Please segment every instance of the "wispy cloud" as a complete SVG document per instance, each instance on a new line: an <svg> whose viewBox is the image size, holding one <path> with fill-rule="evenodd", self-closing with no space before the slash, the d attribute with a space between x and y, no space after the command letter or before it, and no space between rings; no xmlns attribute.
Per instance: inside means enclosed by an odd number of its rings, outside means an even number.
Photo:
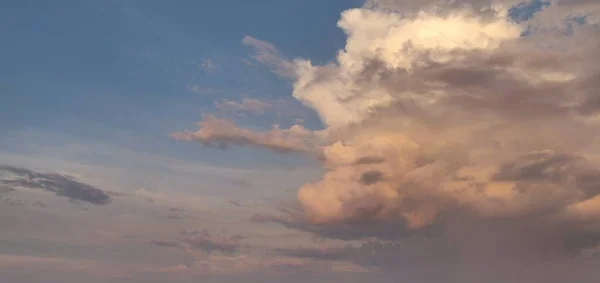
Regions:
<svg viewBox="0 0 600 283"><path fill-rule="evenodd" d="M250 36L245 36L243 39L243 43L254 48L256 52L254 59L261 63L266 65L272 68L273 72L283 77L292 78L295 76L295 68L293 62L288 59L272 44L266 41L260 40Z"/></svg>
<svg viewBox="0 0 600 283"><path fill-rule="evenodd" d="M187 89L191 92L192 92L204 95L213 95L217 94L222 93L222 90L211 88L201 87L203 86L197 85L187 85Z"/></svg>
<svg viewBox="0 0 600 283"><path fill-rule="evenodd" d="M203 58L198 66L207 74L212 74L220 70L220 66L213 60L209 58Z"/></svg>
<svg viewBox="0 0 600 283"><path fill-rule="evenodd" d="M228 100L224 99L220 101L215 102L215 105L218 110L228 113L242 113L247 112L251 113L255 115L260 115L275 105L271 102L267 101L253 98L244 98L238 102L239 101Z"/></svg>
<svg viewBox="0 0 600 283"><path fill-rule="evenodd" d="M281 129L276 125L271 130L263 132L256 132L240 128L233 121L218 118L207 114L199 124L201 128L196 132L189 131L176 133L171 135L175 139L187 141L196 141L207 147L226 149L232 145L260 147L265 148L278 153L288 153L301 152L308 153L314 150L308 138L313 134L301 125L295 125L287 129Z"/></svg>
<svg viewBox="0 0 600 283"><path fill-rule="evenodd" d="M98 205L104 205L110 202L111 198L106 192L92 186L79 182L68 176L54 173L40 173L26 169L3 165L0 165L0 184L2 184L7 188L14 190L20 187L32 189L36 189L48 191L54 193L58 196L66 197L72 200L76 200Z"/></svg>
<svg viewBox="0 0 600 283"><path fill-rule="evenodd" d="M327 260L339 260L348 258L351 251L351 247L345 248L331 247L317 248L305 248L300 247L296 248L277 248L273 250L280 255L286 256L293 257L314 259Z"/></svg>

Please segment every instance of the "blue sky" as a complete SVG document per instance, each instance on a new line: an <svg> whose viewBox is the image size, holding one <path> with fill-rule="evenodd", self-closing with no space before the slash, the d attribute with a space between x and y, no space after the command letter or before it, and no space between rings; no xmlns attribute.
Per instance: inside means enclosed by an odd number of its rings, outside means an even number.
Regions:
<svg viewBox="0 0 600 283"><path fill-rule="evenodd" d="M344 45L344 34L334 25L341 11L360 4L360 1L329 1L321 4L320 0L284 3L280 1L254 1L252 4L238 1L215 1L209 4L199 1L178 1L177 4L168 4L164 1L11 1L8 9L3 9L1 23L5 46L0 59L3 63L0 68L3 101L1 130L7 132L30 130L70 134L70 139L79 138L126 146L136 150L159 151L163 154L178 154L178 148L183 146L167 138L169 132L193 127L203 113L211 113L214 100L222 96L231 99L244 95L253 97L289 97L291 83L279 79L262 66L248 66L243 60L250 60L248 46L241 45L244 35L270 39L289 57L307 57L320 63L331 59L337 49ZM209 95L194 92L188 89L195 86L215 92ZM191 154L199 158L212 155L204 150L199 157L186 149L180 156L186 158ZM310 126L320 128L318 120L312 114L307 120ZM270 122L259 121L254 126L270 127ZM204 70L202 64L210 61L211 70ZM53 142L51 138L29 142ZM220 158L233 156L219 155Z"/></svg>
<svg viewBox="0 0 600 283"><path fill-rule="evenodd" d="M0 281L10 283L42 283L219 282L372 282L467 283L596 282L600 275L600 219L599 160L600 109L597 96L599 67L592 63L600 54L600 4L583 0L482 1L352 0L102 0L16 0L4 2L0 11L0 228Z"/></svg>
<svg viewBox="0 0 600 283"><path fill-rule="evenodd" d="M279 122L285 127L301 117L309 128L322 128L321 123L313 112L290 99L291 81L283 80L252 59L253 48L241 44L245 35L273 40L287 56L310 58L318 62L327 62L344 43L344 35L335 25L340 13L347 8L360 6L360 1L320 1L286 2L269 0L257 1L132 1L128 0L86 1L8 1L0 11L0 30L3 46L0 56L0 164L66 174L104 190L132 194L132 205L113 201L115 216L107 216L107 210L45 198L25 193L2 198L4 208L22 203L41 205L24 211L10 210L2 213L16 232L4 235L0 251L4 257L50 257L82 262L90 258L101 261L123 260L119 249L147 249L152 241L169 240L181 231L208 229L214 234L224 229L237 233L274 235L291 233L279 227L253 227L247 219L254 213L271 210L279 201L293 201L296 188L320 172L318 168L291 170L314 162L267 153L260 149L234 149L224 151L173 140L168 134L187 129L193 129L204 114L217 113L215 102L224 99L234 101L242 98L271 99L285 98L301 116L283 117ZM72 237L100 240L94 229L104 229L120 238L107 253L89 252L96 246L85 240L75 245ZM14 272L13 282L38 282L30 280L80 280L57 267L52 276L22 279L25 273ZM237 117L239 124L258 129L272 127L272 117ZM164 266L176 266L190 261L190 255L164 256L164 250L153 248L151 254L165 257ZM129 214L138 227L128 233L117 223ZM135 236L143 240L136 244L119 243ZM135 252L124 258L137 258L142 255ZM311 236L297 242L310 242ZM71 228L84 234L72 234ZM27 215L26 221L16 214ZM148 206L146 198L156 205Z"/></svg>

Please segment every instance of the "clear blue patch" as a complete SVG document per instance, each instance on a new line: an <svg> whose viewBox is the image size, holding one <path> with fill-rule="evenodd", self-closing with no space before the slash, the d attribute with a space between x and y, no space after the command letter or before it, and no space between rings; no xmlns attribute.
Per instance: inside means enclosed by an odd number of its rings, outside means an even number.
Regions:
<svg viewBox="0 0 600 283"><path fill-rule="evenodd" d="M575 26L585 25L587 21L586 16L577 16L579 17L575 17L569 18L565 20L566 28L566 33L567 35L571 35L573 32L574 25Z"/></svg>
<svg viewBox="0 0 600 283"><path fill-rule="evenodd" d="M550 3L546 1L540 0L532 0L534 1L525 2L517 5L513 7L509 10L509 16L511 20L517 23L523 22L528 20L532 18L536 13L540 11L545 7L550 5Z"/></svg>

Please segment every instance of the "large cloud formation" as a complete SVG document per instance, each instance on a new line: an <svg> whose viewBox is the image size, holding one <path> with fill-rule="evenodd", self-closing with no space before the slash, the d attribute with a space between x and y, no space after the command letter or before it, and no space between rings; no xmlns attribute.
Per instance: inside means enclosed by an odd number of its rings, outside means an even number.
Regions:
<svg viewBox="0 0 600 283"><path fill-rule="evenodd" d="M317 112L326 127L323 131L308 134L303 127L300 142L278 134L248 132L237 130L216 136L210 121L197 132L182 135L209 145L213 143L262 146L286 153L290 152L314 154L323 162L325 172L322 179L299 188L298 198L308 223L321 227L352 223L403 221L399 228L408 233L439 225L452 225L460 219L474 223L503 223L508 230L534 226L549 233L560 243L578 243L563 250L567 252L595 245L600 234L592 227L600 218L600 168L594 162L593 147L598 127L600 67L594 59L600 57L600 1L560 1L525 3L518 1L443 1L371 0L362 7L343 12L337 25L347 34L346 46L338 52L335 62L325 65L315 65L304 59L287 60L273 45L248 37L243 40L258 49L257 59L273 68L274 73L294 79L293 96Z"/></svg>

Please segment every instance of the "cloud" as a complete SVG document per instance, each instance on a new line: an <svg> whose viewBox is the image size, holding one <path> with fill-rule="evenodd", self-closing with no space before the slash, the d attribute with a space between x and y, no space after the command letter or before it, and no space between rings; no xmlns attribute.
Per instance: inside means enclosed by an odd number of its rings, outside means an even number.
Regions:
<svg viewBox="0 0 600 283"><path fill-rule="evenodd" d="M244 238L240 234L229 236L218 236L212 235L207 229L200 231L190 231L192 232L182 231L176 241L154 241L150 244L160 247L175 248L197 250L203 251L207 254L210 254L214 252L218 252L228 254L232 254L238 252L241 247L240 241Z"/></svg>
<svg viewBox="0 0 600 283"><path fill-rule="evenodd" d="M86 261L76 260L65 258L48 257L26 256L0 254L0 268L5 269L12 268L19 269L25 266L34 267L37 269L46 268L50 268L53 270L59 270L65 272L82 271L91 267L93 267L93 263Z"/></svg>
<svg viewBox="0 0 600 283"><path fill-rule="evenodd" d="M254 59L261 63L266 65L272 68L273 72L279 75L279 76L291 78L294 77L295 69L293 63L284 56L281 53L274 45L268 42L257 39L250 36L245 36L243 39L243 43L254 48L256 52Z"/></svg>
<svg viewBox="0 0 600 283"><path fill-rule="evenodd" d="M90 185L79 182L68 176L52 173L41 173L22 168L7 166L0 166L0 183L6 187L14 189L19 187L49 191L54 193L58 196L66 197L72 200L81 201L97 205L103 205L107 204L111 201L111 197L105 192Z"/></svg>
<svg viewBox="0 0 600 283"><path fill-rule="evenodd" d="M377 156L364 156L366 157L362 157L356 160L354 164L356 165L375 164L381 163L385 162L385 158Z"/></svg>
<svg viewBox="0 0 600 283"><path fill-rule="evenodd" d="M292 257L313 259L326 260L339 260L347 258L351 250L351 247L343 248L304 248L301 247L297 248L279 248L273 249L276 253L283 256Z"/></svg>
<svg viewBox="0 0 600 283"><path fill-rule="evenodd" d="M417 231L407 229L406 223L399 219L382 219L378 220L366 219L357 219L340 221L333 223L314 223L299 211L294 213L288 213L284 215L255 214L249 219L253 222L258 223L273 223L278 224L290 229L311 233L318 238L332 239L348 241L359 240L366 240L374 237L383 240L395 240L404 238L410 235L420 235L424 236L431 235L439 235L441 231L435 227L430 227Z"/></svg>
<svg viewBox="0 0 600 283"><path fill-rule="evenodd" d="M17 190L13 188L8 186L0 186L0 193L5 194L16 191Z"/></svg>
<svg viewBox="0 0 600 283"><path fill-rule="evenodd" d="M273 103L266 101L261 100L252 98L245 98L238 102L224 99L219 102L215 102L217 109L221 111L228 112L238 113L243 112L247 112L251 113L255 115L260 115L264 113L268 108L273 107Z"/></svg>
<svg viewBox="0 0 600 283"><path fill-rule="evenodd" d="M417 229L431 225L445 213L453 214L462 209L475 210L483 215L502 216L513 213L528 215L546 207L556 212L572 204L596 196L597 191L583 191L569 183L552 183L547 180L502 182L493 178L489 172L545 150L550 150L550 155L572 155L593 141L593 126L583 121L589 115L579 110L590 106L587 97L594 97L594 91L582 87L588 77L599 73L597 67L580 65L582 59L596 53L593 48L583 53L569 53L555 49L542 49L534 45L531 37L522 37L526 27L508 19L507 12L510 6L498 4L489 6L493 13L474 13L476 7L465 1L459 6L438 5L443 12L425 9L426 3L418 7L420 13L405 15L382 6L397 4L411 4L406 1L374 1L375 6L344 11L338 24L347 34L346 47L338 53L336 62L325 66L313 66L310 61L296 60L297 75L293 95L318 113L329 129L331 144L323 148L326 172L322 180L307 184L300 189L299 199L310 220L317 223L334 223L346 220L399 218L405 220L408 228ZM385 161L375 164L364 164L358 161L369 156L385 156ZM577 40L598 41L576 33L563 35L562 41ZM477 182L460 182L452 178L469 173ZM547 194L543 199L532 196L534 189L545 190ZM578 180L576 172L564 173ZM596 174L590 165L586 174Z"/></svg>
<svg viewBox="0 0 600 283"><path fill-rule="evenodd" d="M187 85L187 89L192 92L204 95L211 95L216 94L221 92L221 90L203 87L198 85Z"/></svg>
<svg viewBox="0 0 600 283"><path fill-rule="evenodd" d="M373 170L375 171L369 171L362 174L360 178L360 182L364 185L372 185L380 181L383 177L383 173L379 171Z"/></svg>
<svg viewBox="0 0 600 283"><path fill-rule="evenodd" d="M151 242L152 245L160 247L175 248L183 248L183 247L180 243L176 242L164 241L155 241Z"/></svg>
<svg viewBox="0 0 600 283"><path fill-rule="evenodd" d="M337 25L347 34L346 46L338 52L335 62L319 66L306 59L287 60L272 44L261 41L253 43L266 65L293 68L294 97L317 112L326 127L319 149L325 175L321 179L306 184L299 189L298 198L304 217L255 215L253 222L276 222L287 227L330 238L361 239L371 236L387 239L401 239L422 231L449 231L458 226L457 219L468 219L469 227L487 239L493 238L486 230L514 232L514 240L531 245L532 254L557 249L556 254L571 255L599 241L600 231L591 224L600 219L600 211L591 209L600 194L597 184L600 169L586 151L595 142L599 105L597 97L599 66L588 62L600 55L598 22L583 20L588 16L595 17L600 7L595 1L552 1L526 16L511 16L520 1L422 1L372 0L363 7L344 11ZM537 246L532 227L545 231L551 240ZM395 223L392 229L371 229L383 223ZM477 238L460 232L461 240Z"/></svg>
<svg viewBox="0 0 600 283"><path fill-rule="evenodd" d="M182 232L181 238L183 242L187 243L191 247L195 249L199 249L205 251L206 253L210 253L214 251L219 251L225 253L234 253L238 251L241 247L240 241L244 238L238 234L227 237L225 236L213 236L206 230L200 232L196 231L190 232Z"/></svg>
<svg viewBox="0 0 600 283"><path fill-rule="evenodd" d="M273 44L250 37L244 37L244 43L255 48L257 61L267 65L277 74L293 81L293 97L317 113L326 128L317 132L303 131L302 150L291 151L318 156L322 163L323 177L300 186L298 193L299 211L286 210L280 215L255 214L250 220L257 223L275 223L319 237L341 240L364 240L372 238L394 242L389 245L370 244L346 255L358 264L379 266L402 265L440 270L430 281L435 282L448 278L447 282L481 282L486 270L500 282L535 282L544 274L540 261L555 265L567 274L581 263L577 260L582 250L597 246L600 241L600 210L595 207L600 203L599 168L593 149L599 128L600 106L598 95L600 68L593 59L600 56L600 4L595 1L550 1L538 9L518 1L489 1L467 0L453 1L371 0L362 7L342 12L338 25L346 35L346 44L331 63L319 66L306 59L288 59ZM219 127L236 129L223 141L238 140L234 145L273 148L274 144L265 135L229 124ZM319 257L315 251L284 249L282 253ZM203 133L195 140L219 146ZM528 269L511 279L508 270ZM557 282L568 282L573 276L551 278Z"/></svg>
<svg viewBox="0 0 600 283"><path fill-rule="evenodd" d="M309 153L314 150L309 139L313 134L301 125L295 125L287 129L281 129L276 125L271 130L264 132L256 132L249 130L240 128L232 121L218 118L211 115L205 115L204 119L199 123L200 129L195 132L179 132L172 135L175 139L187 141L196 141L207 147L212 147L226 149L233 145L240 146L261 147L279 153L298 153L300 152Z"/></svg>
<svg viewBox="0 0 600 283"><path fill-rule="evenodd" d="M214 73L220 69L219 65L214 61L213 60L208 58L203 58L205 59L202 59L199 65L200 67L205 73L210 74Z"/></svg>

